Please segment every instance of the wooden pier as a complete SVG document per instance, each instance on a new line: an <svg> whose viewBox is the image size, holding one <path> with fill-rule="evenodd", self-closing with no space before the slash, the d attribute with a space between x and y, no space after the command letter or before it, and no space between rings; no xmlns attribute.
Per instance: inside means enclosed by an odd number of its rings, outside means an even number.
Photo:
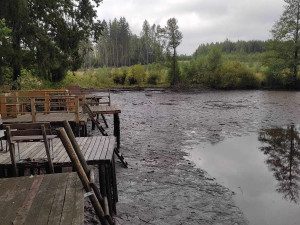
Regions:
<svg viewBox="0 0 300 225"><path fill-rule="evenodd" d="M84 193L82 184L76 173L62 173L58 174L40 175L32 177L26 177L8 178L0 179L0 211L1 225L21 225L26 224L31 225L35 224L52 225L83 225L84 211Z"/></svg>
<svg viewBox="0 0 300 225"><path fill-rule="evenodd" d="M94 165L98 166L99 174L99 184L101 188L101 191L107 195L109 206L109 211L111 215L116 214L116 203L118 200L116 176L115 166L114 151L116 147L116 138L113 136L94 136L92 137L77 137L76 140L88 165ZM16 164L20 175L30 175L35 170L41 171L40 169L48 168L48 164L44 142L20 142L19 145L20 155L20 159L18 159L18 154L16 154L17 160ZM60 139L56 137L53 141L53 158L52 160L54 168L56 172L62 172L63 168L74 167ZM9 177L13 175L13 170L10 153L3 150L0 154L0 177ZM101 181L105 181L106 185L101 187Z"/></svg>

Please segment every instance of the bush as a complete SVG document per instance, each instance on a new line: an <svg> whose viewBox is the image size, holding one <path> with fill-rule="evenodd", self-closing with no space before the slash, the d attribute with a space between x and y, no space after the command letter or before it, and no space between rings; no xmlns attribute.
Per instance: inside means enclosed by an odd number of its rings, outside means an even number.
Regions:
<svg viewBox="0 0 300 225"><path fill-rule="evenodd" d="M147 83L149 84L156 85L159 81L161 78L159 71L151 71L150 70L149 75L147 79Z"/></svg>
<svg viewBox="0 0 300 225"><path fill-rule="evenodd" d="M128 70L128 72L126 78L126 83L130 85L140 84L144 81L145 81L146 74L144 70L144 68L141 64L137 64L133 66Z"/></svg>
<svg viewBox="0 0 300 225"><path fill-rule="evenodd" d="M259 82L258 78L254 75L254 73L244 66L239 62L235 61L228 61L221 66L217 69L214 75L214 84L216 88L227 89L238 89L236 88L243 89L255 88L259 87Z"/></svg>

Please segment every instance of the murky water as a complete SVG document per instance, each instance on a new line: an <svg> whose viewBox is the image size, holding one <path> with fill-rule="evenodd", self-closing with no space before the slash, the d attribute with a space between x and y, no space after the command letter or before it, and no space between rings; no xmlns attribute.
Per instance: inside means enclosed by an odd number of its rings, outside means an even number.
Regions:
<svg viewBox="0 0 300 225"><path fill-rule="evenodd" d="M255 133L247 136L230 138L223 141L217 144L204 144L197 146L189 146L193 149L190 156L193 161L201 168L205 168L210 175L216 178L216 180L231 190L235 192L235 201L250 222L250 224L257 225L263 224L276 225L289 224L299 224L299 213L300 209L299 202L299 182L300 174L299 153L300 149L294 147L292 151L289 146L290 138L284 139L284 136L268 135L271 143L267 144L257 140L266 134L266 131L261 131L259 136Z"/></svg>
<svg viewBox="0 0 300 225"><path fill-rule="evenodd" d="M299 190L300 160L298 149L298 136L299 127L295 126L291 133L291 124L300 124L300 92L270 91L209 91L196 93L168 92L125 92L112 94L113 102L117 104L122 108L121 121L123 136L123 147L135 148L134 154L141 154L144 159L149 153L149 146L159 152L165 149L175 154L178 148L190 153L189 157L200 168L206 171L220 183L235 193L235 202L242 211L252 225L284 225L300 224ZM189 208L182 202L184 208ZM164 179L168 179L167 173Z"/></svg>

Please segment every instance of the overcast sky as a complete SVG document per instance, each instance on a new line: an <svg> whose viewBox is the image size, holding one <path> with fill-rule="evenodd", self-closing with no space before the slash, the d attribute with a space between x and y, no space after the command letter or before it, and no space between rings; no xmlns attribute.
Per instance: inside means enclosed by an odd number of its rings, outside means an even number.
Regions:
<svg viewBox="0 0 300 225"><path fill-rule="evenodd" d="M129 23L132 33L139 35L141 31L143 23L145 19L151 24L165 26L168 19L174 16L178 21L179 29L183 34L183 39L181 44L178 48L179 54L192 54L201 43L207 43L219 41L223 41L227 38L233 41L242 40L265 40L271 38L270 31L275 21L278 20L283 10L284 0L179 0L103 0L98 10L98 18L107 20L124 16Z"/></svg>

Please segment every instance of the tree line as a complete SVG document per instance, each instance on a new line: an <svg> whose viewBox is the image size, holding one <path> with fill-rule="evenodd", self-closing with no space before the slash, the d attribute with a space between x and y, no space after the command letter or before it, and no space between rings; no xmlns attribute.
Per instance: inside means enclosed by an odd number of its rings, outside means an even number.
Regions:
<svg viewBox="0 0 300 225"><path fill-rule="evenodd" d="M86 56L83 68L98 67L117 67L134 65L139 63L144 64L149 64L156 62L164 61L165 59L166 40L164 38L164 28L159 25L153 24L152 25L146 20L145 20L141 29L140 35L133 34L130 29L130 27L125 17L120 17L119 19L115 18L108 21L104 20L102 21L103 31L101 36L96 44L92 45L90 42L85 44L90 46L90 50Z"/></svg>
<svg viewBox="0 0 300 225"><path fill-rule="evenodd" d="M265 52L270 41L252 40L248 41L244 41L240 40L235 42L231 41L227 38L224 42L220 42L203 44L199 45L199 46L193 54L193 57L196 58L201 55L207 55L212 48L216 48L220 49L223 53L229 53L227 54L236 53L248 54L253 53L261 53Z"/></svg>

